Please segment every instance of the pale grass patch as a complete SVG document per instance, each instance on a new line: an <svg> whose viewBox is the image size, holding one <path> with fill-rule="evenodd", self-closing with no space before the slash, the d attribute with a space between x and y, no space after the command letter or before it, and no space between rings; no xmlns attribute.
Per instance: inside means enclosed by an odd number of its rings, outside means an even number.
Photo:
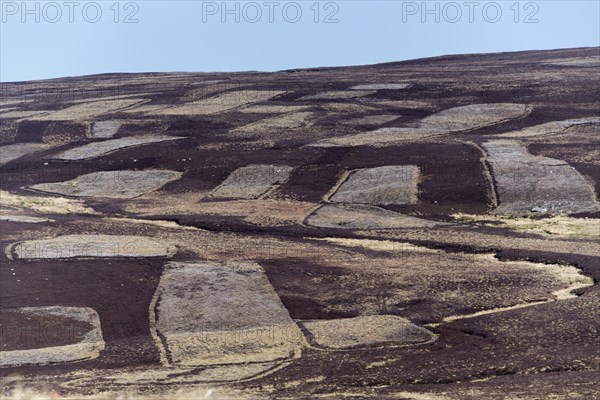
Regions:
<svg viewBox="0 0 600 400"><path fill-rule="evenodd" d="M51 389L45 390L39 390L27 388L18 388L1 398L8 400L54 400L58 399L63 400L201 400L205 399L210 400L258 400L267 398L256 393L248 394L241 392L223 388L213 388L206 386L194 389L178 390L169 393L159 394L154 394L129 392L106 392L89 395L61 395L59 391L55 391Z"/></svg>
<svg viewBox="0 0 600 400"><path fill-rule="evenodd" d="M259 133L269 133L270 131L287 130L312 127L313 123L311 120L313 113L307 112L299 112L297 113L290 113L270 118L265 118L258 121L235 129L230 132L237 137L244 136L244 134L250 133L254 134Z"/></svg>
<svg viewBox="0 0 600 400"><path fill-rule="evenodd" d="M346 113L350 114L366 112L375 111L379 110L378 108L371 105L371 103L367 104L363 103L358 104L356 103L326 103L324 104L319 104L320 108L328 112L339 113Z"/></svg>
<svg viewBox="0 0 600 400"><path fill-rule="evenodd" d="M266 101L274 97L285 93L284 91L246 90L225 93L212 97L187 103L177 106L156 110L156 114L167 115L210 115L228 111L257 102Z"/></svg>
<svg viewBox="0 0 600 400"><path fill-rule="evenodd" d="M93 118L106 113L114 112L120 109L127 108L132 106L141 104L148 101L144 99L117 99L113 100L105 100L93 102L88 102L71 106L45 115L33 118L33 120L69 121L74 120L84 120Z"/></svg>
<svg viewBox="0 0 600 400"><path fill-rule="evenodd" d="M234 200L198 203L207 195L202 193L184 193L179 197L171 195L164 198L158 195L148 195L138 203L132 202L126 205L126 211L138 214L140 216L147 216L158 217L162 215L180 214L185 215L204 215L238 217L243 218L246 222L262 226L278 226L301 223L309 211L315 207L314 203L286 200L265 199L261 200Z"/></svg>
<svg viewBox="0 0 600 400"><path fill-rule="evenodd" d="M425 101L407 100L374 100L369 102L369 104L376 105L391 107L396 108L419 109L433 109L433 103Z"/></svg>
<svg viewBox="0 0 600 400"><path fill-rule="evenodd" d="M31 210L45 214L99 214L91 208L85 206L83 200L78 200L56 197L34 196L23 196L10 193L6 191L0 190L0 206L7 207L13 207Z"/></svg>
<svg viewBox="0 0 600 400"><path fill-rule="evenodd" d="M339 100L350 99L367 96L376 93L376 91L366 90L349 90L345 91L333 91L321 92L316 94L304 96L299 99L299 101L312 100Z"/></svg>
<svg viewBox="0 0 600 400"><path fill-rule="evenodd" d="M365 368L368 370L374 368L383 367L389 364L398 360L397 358L391 358L391 359L374 362L367 364Z"/></svg>
<svg viewBox="0 0 600 400"><path fill-rule="evenodd" d="M36 116L41 116L45 115L49 113L49 111L45 110L29 111L13 110L11 111L1 112L0 114L2 118L6 118L7 119L11 118L16 119L21 119L28 118Z"/></svg>
<svg viewBox="0 0 600 400"><path fill-rule="evenodd" d="M181 225L173 221L159 220L134 219L132 218L106 218L106 220L131 224L144 224L157 226L165 228L176 229L180 230L201 231L201 229L194 227Z"/></svg>
<svg viewBox="0 0 600 400"><path fill-rule="evenodd" d="M239 112L247 113L268 114L277 114L293 112L305 111L311 107L309 106L300 106L278 105L256 105L240 109Z"/></svg>
<svg viewBox="0 0 600 400"><path fill-rule="evenodd" d="M21 105L29 103L30 103L34 100L17 99L19 100L8 100L0 101L0 108L3 108L15 105Z"/></svg>
<svg viewBox="0 0 600 400"><path fill-rule="evenodd" d="M331 243L347 247L357 247L377 251L400 252L408 251L411 252L433 254L444 253L440 250L430 249L426 247L410 244L412 243L383 240L361 239L351 239L330 237L328 238L314 238L313 240L325 241Z"/></svg>
<svg viewBox="0 0 600 400"><path fill-rule="evenodd" d="M517 231L528 232L546 236L600 238L600 219L596 218L575 218L561 215L543 219L535 219L528 217L523 217L496 215L475 215L458 213L451 216L461 222L469 222L482 223L488 226L498 226L511 229Z"/></svg>
<svg viewBox="0 0 600 400"><path fill-rule="evenodd" d="M442 395L427 393L404 392L399 392L394 395L400 399L421 400L453 400L452 398ZM456 399L458 398L453 398Z"/></svg>

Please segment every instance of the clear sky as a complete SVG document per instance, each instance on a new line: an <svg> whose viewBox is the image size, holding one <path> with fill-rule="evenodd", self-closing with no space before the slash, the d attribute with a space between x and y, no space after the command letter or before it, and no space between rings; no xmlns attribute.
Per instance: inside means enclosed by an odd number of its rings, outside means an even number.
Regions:
<svg viewBox="0 0 600 400"><path fill-rule="evenodd" d="M115 72L206 71L276 70L303 67L369 64L449 54L596 46L600 46L600 6L598 0L570 1L423 1L275 1L268 0L231 2L191 1L32 1L26 2L1 0L0 81L5 82Z"/></svg>

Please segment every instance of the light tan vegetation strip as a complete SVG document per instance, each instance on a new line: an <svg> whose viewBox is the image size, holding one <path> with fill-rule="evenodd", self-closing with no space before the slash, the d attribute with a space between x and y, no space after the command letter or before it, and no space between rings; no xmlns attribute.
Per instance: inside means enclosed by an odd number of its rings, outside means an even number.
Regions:
<svg viewBox="0 0 600 400"><path fill-rule="evenodd" d="M155 114L168 115L211 115L232 110L244 106L268 100L272 98L285 93L284 91L254 90L243 90L224 93L209 98L186 103L182 105L164 108L154 111Z"/></svg>
<svg viewBox="0 0 600 400"><path fill-rule="evenodd" d="M14 215L0 214L0 221L12 222L23 223L36 223L53 222L53 220L46 218L29 216L21 215Z"/></svg>
<svg viewBox="0 0 600 400"><path fill-rule="evenodd" d="M379 114L377 115L371 115L358 118L353 118L348 120L342 121L343 124L350 125L381 125L392 122L400 118L400 115L384 114Z"/></svg>
<svg viewBox="0 0 600 400"><path fill-rule="evenodd" d="M333 228L357 230L371 230L402 229L429 228L446 224L441 222L432 221L405 215L374 206L362 205L340 205L328 204L318 209L306 219L305 224L311 226L323 228Z"/></svg>
<svg viewBox="0 0 600 400"><path fill-rule="evenodd" d="M564 66L587 67L600 67L600 56L589 56L587 57L575 57L562 59L558 59L545 62L547 64L558 66Z"/></svg>
<svg viewBox="0 0 600 400"><path fill-rule="evenodd" d="M285 113L306 111L306 110L310 109L310 106L284 105L253 105L237 110L240 112L246 113L269 114L281 114Z"/></svg>
<svg viewBox="0 0 600 400"><path fill-rule="evenodd" d="M376 93L376 91L370 90L365 90L361 91L357 90L350 90L346 91L334 91L322 92L315 94L311 95L307 95L300 98L299 101L314 100L337 100L350 99L367 96Z"/></svg>
<svg viewBox="0 0 600 400"><path fill-rule="evenodd" d="M575 218L567 216L554 216L550 218L545 218L539 219L528 217L484 215L473 215L460 213L452 215L457 221L462 222L482 223L489 226L498 226L508 228L517 231L530 232L546 236L567 237L600 238L600 219L596 218Z"/></svg>
<svg viewBox="0 0 600 400"><path fill-rule="evenodd" d="M149 100L137 99L131 99L117 98L113 100L104 100L84 103L75 105L56 111L51 112L45 115L34 117L34 120L64 121L81 120L86 120L108 113L113 112L130 107L134 105L138 105L148 101Z"/></svg>
<svg viewBox="0 0 600 400"><path fill-rule="evenodd" d="M42 116L48 114L48 111L41 110L37 111L28 111L14 110L12 111L7 111L0 113L0 117L3 119L25 119L38 116Z"/></svg>
<svg viewBox="0 0 600 400"><path fill-rule="evenodd" d="M249 136L256 136L256 134L262 134L258 136L268 136L264 133L272 133L272 131L291 130L302 128L307 128L313 125L312 118L314 114L310 112L295 112L291 113L287 113L269 118L264 118L256 122L231 130L229 133L238 137L254 134Z"/></svg>
<svg viewBox="0 0 600 400"><path fill-rule="evenodd" d="M17 195L9 192L0 190L0 206L36 211L43 214L99 214L92 209L85 206L82 200L71 199L56 197L28 196Z"/></svg>
<svg viewBox="0 0 600 400"><path fill-rule="evenodd" d="M149 237L125 235L65 235L48 239L30 240L8 245L5 249L6 256L10 258L15 257L19 259L51 259L74 258L102 258L107 257L111 258L132 257L170 257L177 251L174 246Z"/></svg>
<svg viewBox="0 0 600 400"><path fill-rule="evenodd" d="M208 383L203 385L196 385L196 389L178 389L162 390L166 393L160 394L152 394L145 392L137 392L133 389L129 390L121 390L115 391L103 389L101 393L91 394L71 394L61 393L54 389L40 390L25 388L20 388L12 390L3 396L3 400L54 400L58 399L65 400L170 400L197 400L201 399L218 400L269 400L268 396L257 392L236 390L222 387L213 383ZM132 378L140 373L133 372ZM173 370L168 370L168 374L173 374ZM110 380L111 376L105 377Z"/></svg>
<svg viewBox="0 0 600 400"><path fill-rule="evenodd" d="M80 160L93 158L108 154L118 150L130 147L145 145L155 143L184 139L184 137L179 137L160 135L158 136L151 136L129 137L108 140L91 143L65 151L53 157L56 159L65 160Z"/></svg>
<svg viewBox="0 0 600 400"><path fill-rule="evenodd" d="M413 84L407 83L372 83L370 84L364 84L358 85L351 87L351 90L401 90L409 88Z"/></svg>
<svg viewBox="0 0 600 400"><path fill-rule="evenodd" d="M450 227L443 230L429 230L425 232L420 230L392 231L377 231L378 239L389 239L407 241L412 241L416 240L432 242L441 245L456 245L463 246L467 244L475 248L486 249L504 249L525 250L535 252L544 251L554 253L575 254L600 257L600 247L595 240L585 241L561 240L561 238L548 237L542 238L511 237L502 232L495 234L487 232L479 232L474 230L456 229ZM359 230L355 233L369 237L373 233L367 230Z"/></svg>
<svg viewBox="0 0 600 400"><path fill-rule="evenodd" d="M152 225L161 227L166 228L178 230L201 231L201 229L191 226L187 226L178 224L177 222L164 220L138 219L128 218L106 218L106 220L111 221L122 223L131 224L141 224Z"/></svg>
<svg viewBox="0 0 600 400"><path fill-rule="evenodd" d="M407 242L401 242L386 240L364 239L352 239L327 237L329 238L310 238L313 240L323 241L346 247L356 247L378 251L401 252L406 252L404 251L430 254L439 254L444 252L441 250L432 249L422 246L415 245Z"/></svg>

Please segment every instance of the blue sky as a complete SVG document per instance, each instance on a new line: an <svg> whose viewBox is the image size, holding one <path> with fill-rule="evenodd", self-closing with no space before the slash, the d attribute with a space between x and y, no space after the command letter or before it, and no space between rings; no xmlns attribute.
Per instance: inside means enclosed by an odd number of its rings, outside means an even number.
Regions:
<svg viewBox="0 0 600 400"><path fill-rule="evenodd" d="M0 81L5 82L115 72L208 71L276 70L301 67L352 65L395 61L448 54L473 53L594 46L600 46L600 6L598 1L466 1L339 1L277 1L273 0L229 2L191 1L83 1L29 2L2 0L0 6Z"/></svg>

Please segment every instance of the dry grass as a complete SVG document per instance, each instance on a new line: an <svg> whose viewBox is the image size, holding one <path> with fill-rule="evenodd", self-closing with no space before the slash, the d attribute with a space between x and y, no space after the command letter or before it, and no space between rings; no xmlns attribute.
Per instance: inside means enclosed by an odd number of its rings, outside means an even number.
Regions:
<svg viewBox="0 0 600 400"><path fill-rule="evenodd" d="M330 238L314 239L312 240L320 240L347 247L358 247L375 251L398 252L407 252L426 253L431 254L440 253L443 251L428 248L426 247L414 245L406 242L401 242L385 240L360 239L335 238L331 237Z"/></svg>
<svg viewBox="0 0 600 400"><path fill-rule="evenodd" d="M429 228L443 224L397 213L377 207L361 205L325 205L319 209L312 215L308 217L305 223L310 226L325 228L333 228L359 230L397 229L406 228Z"/></svg>
<svg viewBox="0 0 600 400"><path fill-rule="evenodd" d="M319 108L327 112L339 114L351 114L380 111L378 107L373 106L373 104L369 103L359 103L361 104L353 103L323 103L319 104Z"/></svg>
<svg viewBox="0 0 600 400"><path fill-rule="evenodd" d="M259 102L266 101L274 97L286 93L283 91L271 91L247 90L245 91L238 91L225 93L209 98L187 103L182 105L169 107L154 111L154 114L161 115L211 115L232 110L240 107Z"/></svg>
<svg viewBox="0 0 600 400"><path fill-rule="evenodd" d="M365 91L355 90L351 90L347 91L332 91L317 93L318 94L304 96L297 100L300 101L315 100L339 100L350 99L367 96L376 93L376 91L369 90Z"/></svg>
<svg viewBox="0 0 600 400"><path fill-rule="evenodd" d="M524 104L508 103L492 103L490 104L474 104L447 109L423 119L421 125L427 129L437 128L445 132L456 132L472 130L528 116L532 112L533 108Z"/></svg>
<svg viewBox="0 0 600 400"><path fill-rule="evenodd" d="M285 200L268 199L254 200L236 200L201 202L209 194L205 193L187 193L172 195L163 193L147 195L135 202L129 202L125 206L125 210L138 216L153 217L168 216L176 214L183 215L216 216L239 218L249 223L261 226L283 226L302 223L308 212L315 207L314 203Z"/></svg>
<svg viewBox="0 0 600 400"><path fill-rule="evenodd" d="M559 59L546 62L547 64L561 66L589 67L600 67L600 56L590 56L588 57L576 57Z"/></svg>
<svg viewBox="0 0 600 400"><path fill-rule="evenodd" d="M49 114L50 111L41 110L35 111L22 111L14 109L13 110L0 112L0 117L3 119L24 119L39 116L43 116Z"/></svg>
<svg viewBox="0 0 600 400"><path fill-rule="evenodd" d="M236 215L242 217L245 222L261 226L283 226L301 223L308 212L315 207L313 203L278 200L244 201L243 200L224 203L204 203L201 211L213 215Z"/></svg>
<svg viewBox="0 0 600 400"><path fill-rule="evenodd" d="M311 106L303 106L281 105L255 105L243 108L242 108L237 111L245 113L268 114L280 114L294 112L298 112L305 111L311 108Z"/></svg>
<svg viewBox="0 0 600 400"><path fill-rule="evenodd" d="M94 118L104 114L114 112L137 105L141 104L147 101L142 99L129 99L117 98L113 100L104 100L79 104L68 107L61 110L51 112L45 115L34 117L33 120L48 121L63 121L86 120Z"/></svg>
<svg viewBox="0 0 600 400"><path fill-rule="evenodd" d="M213 385L204 385L206 388L186 389L167 391L163 394L136 393L135 391L120 391L116 392L103 390L102 393L84 395L80 394L74 395L61 394L54 389L41 390L22 388L16 389L1 397L6 400L55 400L59 399L64 400L199 400L203 399L216 400L256 400L267 399L263 394L255 393L249 394L231 389L220 388Z"/></svg>
<svg viewBox="0 0 600 400"><path fill-rule="evenodd" d="M245 137L249 136L253 137L257 136L266 136L273 135L274 132L283 131L294 130L302 128L307 128L313 125L312 119L314 114L310 112L295 112L269 118L265 118L258 121L235 129L229 132L236 137Z"/></svg>
<svg viewBox="0 0 600 400"><path fill-rule="evenodd" d="M397 115L382 114L378 115L371 115L358 118L351 119L343 122L344 124L351 125L382 125L391 122L400 118L401 116Z"/></svg>
<svg viewBox="0 0 600 400"><path fill-rule="evenodd" d="M23 209L35 211L44 214L97 214L94 210L85 206L83 201L71 199L56 197L28 196L23 196L14 194L0 190L0 205L7 207L14 207L18 209Z"/></svg>
<svg viewBox="0 0 600 400"><path fill-rule="evenodd" d="M199 231L200 229L194 227L181 225L173 221L159 220L142 219L124 218L105 218L110 221L120 222L128 224L143 224L156 226L169 229L186 230L195 231Z"/></svg>
<svg viewBox="0 0 600 400"><path fill-rule="evenodd" d="M403 109L420 109L433 110L434 108L433 103L428 101L406 100L379 100L381 99L373 100L369 99L368 105L377 106L388 108Z"/></svg>
<svg viewBox="0 0 600 400"><path fill-rule="evenodd" d="M14 222L21 223L36 223L51 222L55 221L47 218L18 215L14 215L0 214L0 221Z"/></svg>
<svg viewBox="0 0 600 400"><path fill-rule="evenodd" d="M363 84L351 87L352 90L401 90L409 88L413 84L407 83L383 83L385 84L377 83L373 83L371 84Z"/></svg>
<svg viewBox="0 0 600 400"><path fill-rule="evenodd" d="M530 217L504 216L474 215L462 214L455 214L451 216L460 222L471 222L482 223L489 226L498 226L508 228L517 231L527 232L539 234L544 236L600 238L600 219L594 218L574 218L566 216L555 216L550 218L538 219L534 219Z"/></svg>

